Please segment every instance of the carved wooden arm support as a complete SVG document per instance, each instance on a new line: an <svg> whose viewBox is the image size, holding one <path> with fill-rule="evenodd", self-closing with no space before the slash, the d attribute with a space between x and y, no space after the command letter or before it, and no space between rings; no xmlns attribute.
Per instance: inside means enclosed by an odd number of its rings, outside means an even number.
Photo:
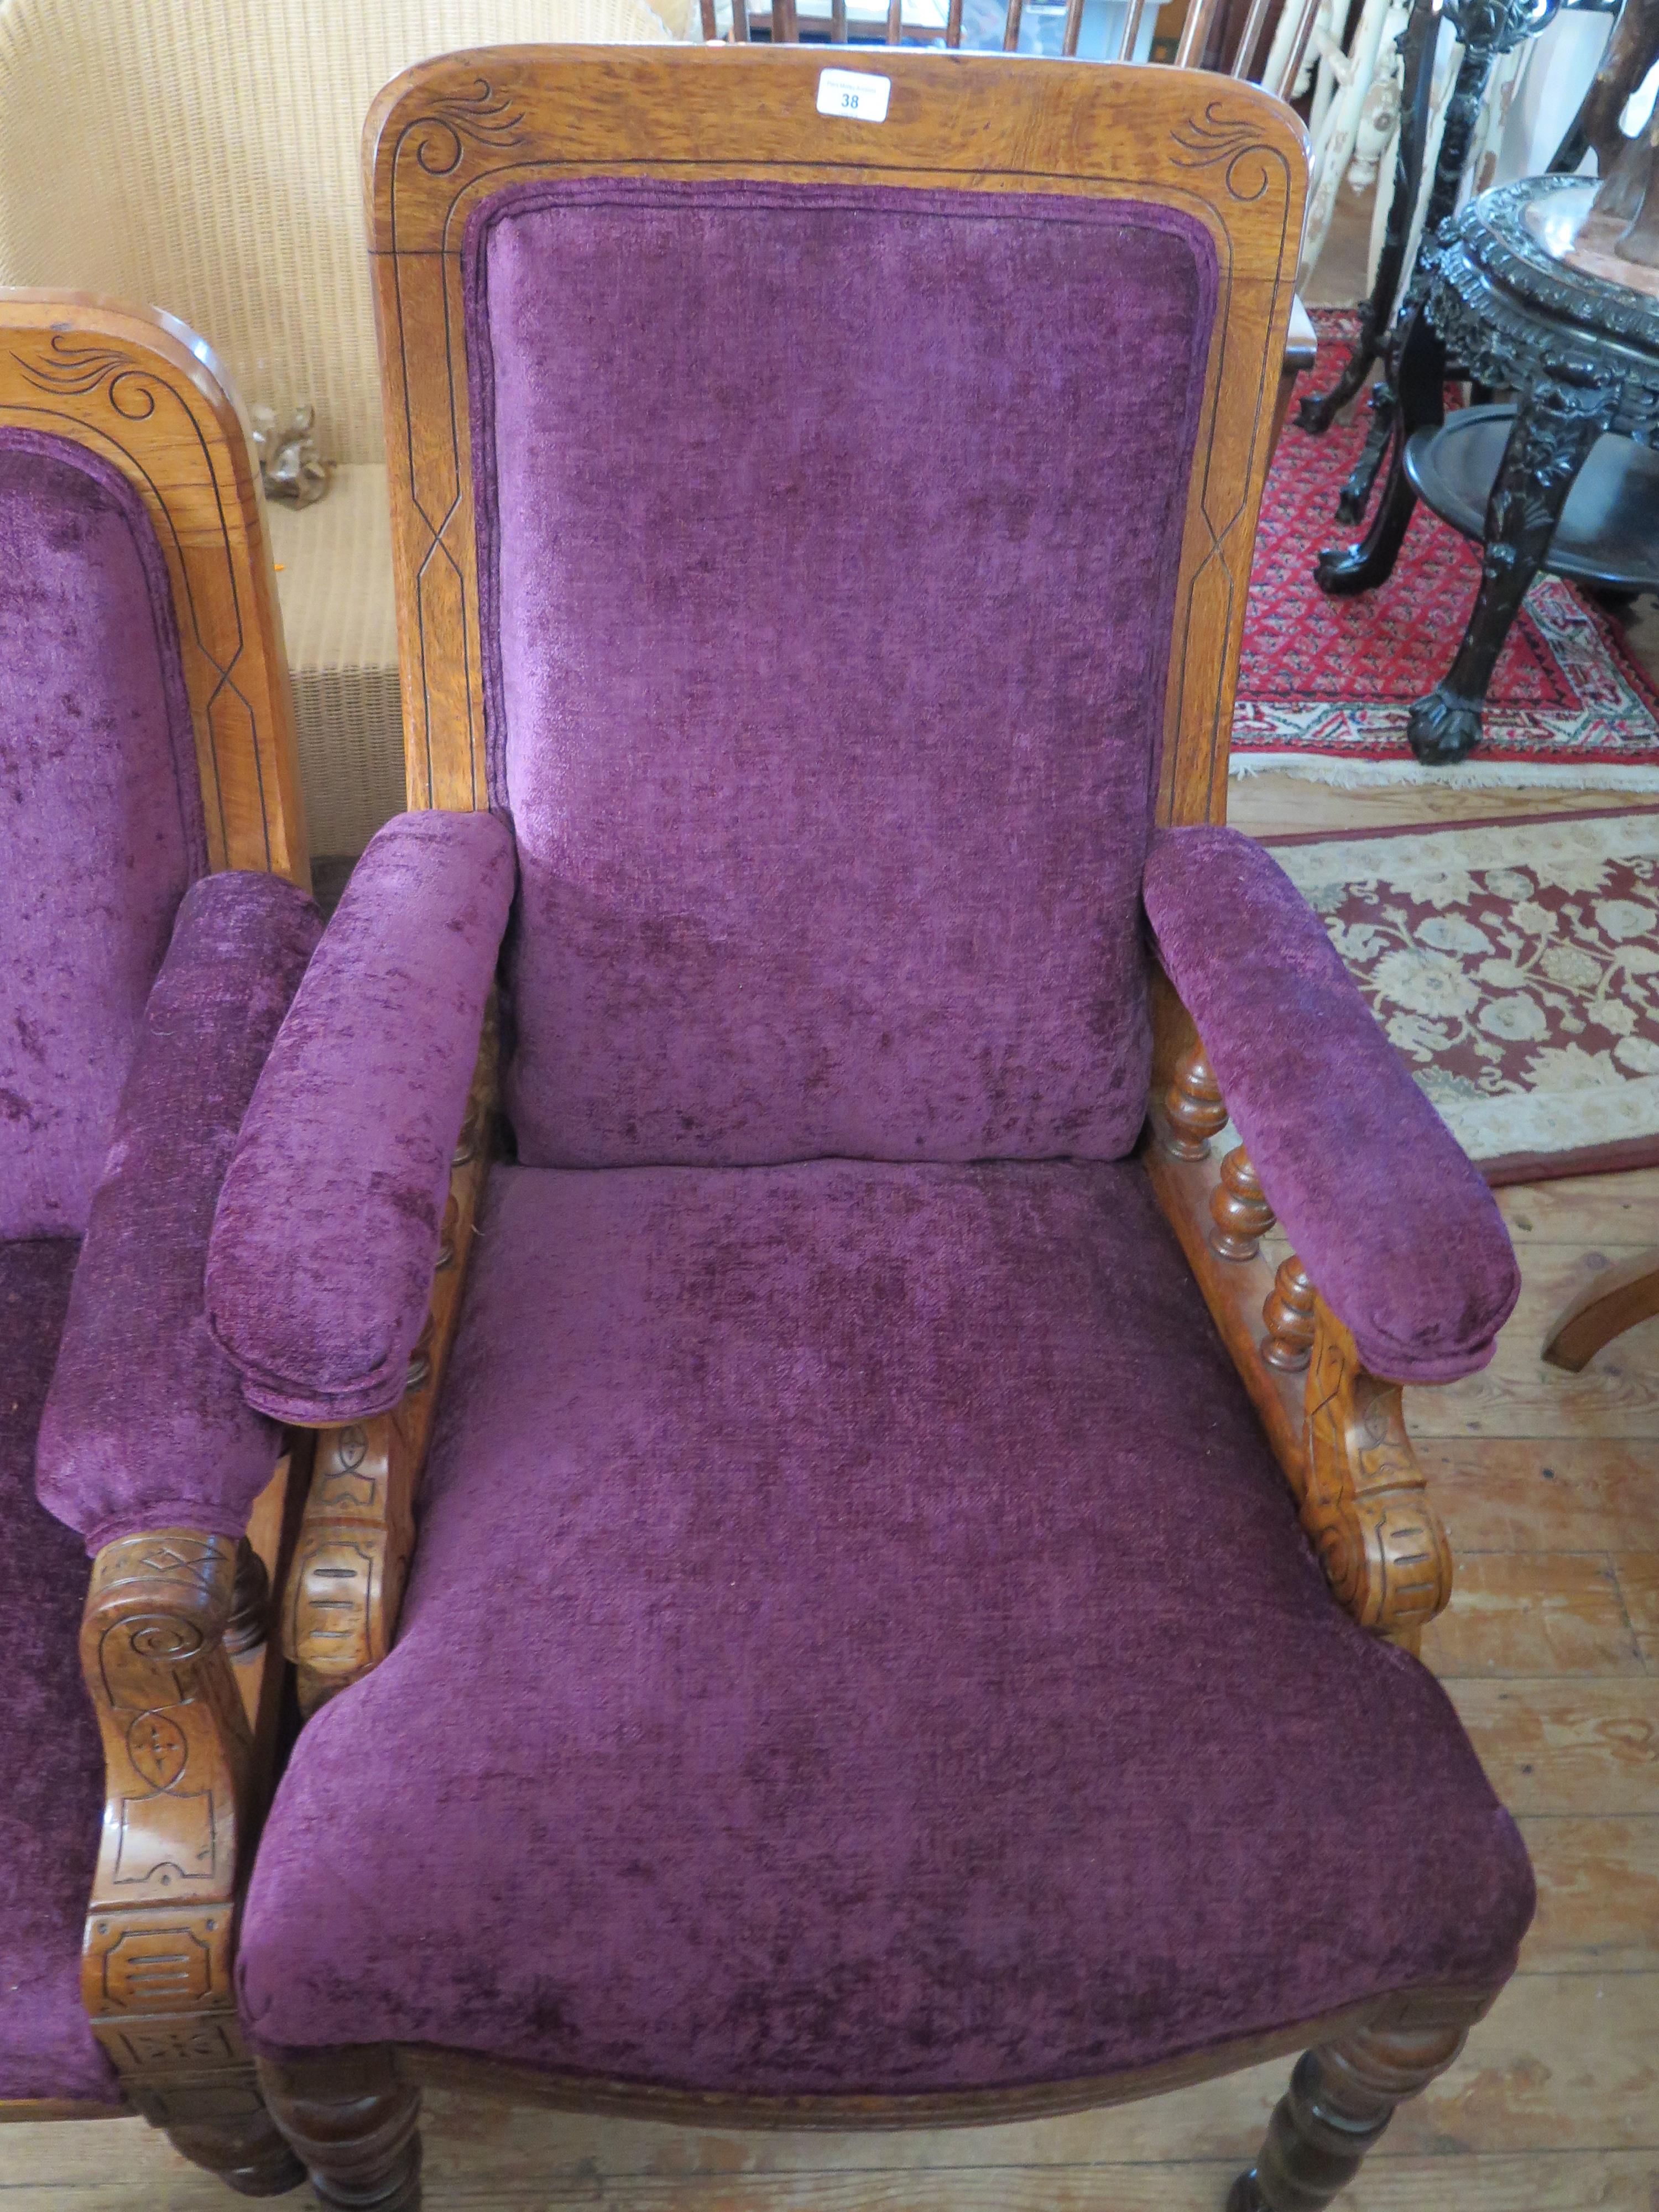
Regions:
<svg viewBox="0 0 1659 2212"><path fill-rule="evenodd" d="M497 1091L497 1039L493 1004L485 1027L452 1169L428 1317L416 1347L404 1396L389 1413L319 1431L313 1477L286 1588L283 1644L296 1670L298 1700L307 1716L385 1657L394 1635L414 1538L414 1503L447 1363L459 1316L465 1271L488 1168Z"/></svg>
<svg viewBox="0 0 1659 2212"><path fill-rule="evenodd" d="M252 1634L262 1572L245 1541L185 1529L165 1529L112 1541L96 1556L82 1629L82 1663L102 1735L106 1780L101 1839L83 1947L82 1994L94 2027L137 2110L163 2126L259 2110L251 2066L240 2039L230 1975L239 1853L250 1816L252 1735L226 1634L236 1620L245 1642Z"/></svg>
<svg viewBox="0 0 1659 2212"><path fill-rule="evenodd" d="M1301 1517L1339 1601L1362 1626L1414 1650L1422 1628L1449 1600L1452 1576L1451 1553L1405 1430L1400 1385L1373 1376L1362 1365L1351 1334L1320 1297L1293 1255L1272 1273L1259 1248L1275 1219L1242 1145L1215 1163L1210 1142L1226 1125L1228 1113L1200 1043L1194 1043L1176 1062L1172 1079L1153 1103L1145 1161L1158 1200L1173 1228L1301 1507Z"/></svg>

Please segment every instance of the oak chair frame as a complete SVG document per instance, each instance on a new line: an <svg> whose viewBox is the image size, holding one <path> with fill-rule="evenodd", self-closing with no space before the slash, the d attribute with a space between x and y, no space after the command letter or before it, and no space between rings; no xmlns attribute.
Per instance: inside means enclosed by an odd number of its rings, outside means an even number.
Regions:
<svg viewBox="0 0 1659 2212"><path fill-rule="evenodd" d="M272 1767L283 1667L265 1632L270 1590L284 1577L311 1449L307 1437L280 1462L240 1543L195 1529L167 1528L108 1543L94 1558L80 1639L84 1677L99 1722L106 1771L101 1838L82 1950L82 1992L94 2033L119 2075L124 2101L112 2106L73 2100L0 2100L0 2120L144 2116L193 2160L250 2195L293 2187L300 2174L264 2109L239 2030L231 1976L236 1905ZM258 476L244 420L210 349L173 318L82 294L0 289L0 422L69 439L117 468L140 496L162 550L172 586L204 802L209 866L270 872L310 887L287 666Z"/></svg>
<svg viewBox="0 0 1659 2212"><path fill-rule="evenodd" d="M1160 824L1223 820L1231 715L1255 527L1281 404L1307 173L1306 143L1295 115L1256 89L1192 71L947 54L859 53L893 80L886 125L818 116L813 100L824 50L736 46L709 52L495 49L447 57L407 71L380 96L365 127L365 176L388 432L410 805L467 811L488 805L460 246L470 210L506 186L554 174L750 178L1148 198L1196 214L1216 243L1220 289L1186 519L1155 813ZM1496 1990L1425 1986L1133 2074L1011 2091L898 2097L730 2098L559 2076L454 2050L356 2045L259 2066L270 2107L310 2169L322 2202L403 2212L418 2201L418 2082L428 2081L541 2104L709 2124L871 2126L988 2123L1121 2101L1305 2048L1257 2166L1234 2190L1234 2212L1322 2204L1351 2174L1397 2104L1449 2064ZM1217 1165L1209 1146L1228 1119L1190 1019L1162 975L1154 978L1154 1091L1141 1155L1344 1605L1369 1628L1408 1647L1449 1594L1450 1558L1404 1434L1398 1386L1364 1372L1350 1335L1291 1259L1273 1273L1258 1250L1273 1218L1242 1147ZM495 1038L486 1032L458 1152L432 1310L401 1405L389 1414L324 1431L284 1617L306 1710L365 1674L393 1641L422 1453L459 1311L495 1100Z"/></svg>

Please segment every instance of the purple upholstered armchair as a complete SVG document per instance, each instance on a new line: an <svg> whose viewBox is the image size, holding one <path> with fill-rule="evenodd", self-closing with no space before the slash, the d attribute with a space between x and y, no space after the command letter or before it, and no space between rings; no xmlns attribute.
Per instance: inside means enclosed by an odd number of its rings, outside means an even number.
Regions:
<svg viewBox="0 0 1659 2212"><path fill-rule="evenodd" d="M252 2195L292 2186L300 2172L264 2110L238 2028L230 1978L232 1926L258 1799L268 1781L280 1663L264 1644L266 1570L283 1516L279 1428L250 1407L206 1327L203 1273L217 1192L243 1111L321 927L309 898L281 641L254 473L235 410L199 343L166 319L69 295L0 292L0 2119L144 2113L187 2154Z"/></svg>
<svg viewBox="0 0 1659 2212"><path fill-rule="evenodd" d="M451 57L383 94L367 135L399 560L412 802L364 856L269 1058L222 1190L208 1272L211 1322L258 1408L324 1431L287 1613L308 1720L264 1831L242 1924L239 1990L267 2098L330 2205L414 2205L421 2078L681 2117L856 2124L1009 2117L1115 2100L1309 2046L1237 2207L1306 2212L1336 2192L1400 2100L1444 2067L1511 1968L1534 1899L1524 1850L1413 1642L1447 1594L1447 1553L1400 1422L1400 1385L1479 1368L1516 1295L1515 1265L1492 1201L1367 1018L1313 918L1267 858L1221 826L1228 711L1307 175L1300 126L1273 100L1182 73L884 53L885 121L820 114L813 53L519 52ZM1258 1251L1276 1211L1297 1248L1274 1279ZM1243 1140L1217 1173L1208 1145L1231 1111Z"/></svg>

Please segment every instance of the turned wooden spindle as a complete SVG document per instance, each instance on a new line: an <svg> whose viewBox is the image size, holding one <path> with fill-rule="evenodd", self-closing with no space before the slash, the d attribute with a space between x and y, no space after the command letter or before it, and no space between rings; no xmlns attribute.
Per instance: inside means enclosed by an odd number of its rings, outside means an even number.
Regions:
<svg viewBox="0 0 1659 2212"><path fill-rule="evenodd" d="M405 1397L424 1387L432 1375L432 1352L434 1333L434 1316L429 1310L419 1336L412 1352L406 1375L404 1391Z"/></svg>
<svg viewBox="0 0 1659 2212"><path fill-rule="evenodd" d="M1218 1182L1211 1198L1211 1210L1214 1224L1210 1234L1211 1248L1222 1258L1240 1263L1255 1258L1261 1237L1271 1230L1276 1216L1267 1200L1245 1147L1239 1145L1224 1157Z"/></svg>
<svg viewBox="0 0 1659 2212"><path fill-rule="evenodd" d="M226 1650L240 1657L259 1649L266 1640L271 1601L269 1578L265 1563L252 1548L248 1538L244 1535L238 1543L231 1608L223 1637Z"/></svg>
<svg viewBox="0 0 1659 2212"><path fill-rule="evenodd" d="M434 1274L453 1266L455 1259L459 1213L457 1197L453 1189L447 1200L441 1231L440 1246L434 1269Z"/></svg>
<svg viewBox="0 0 1659 2212"><path fill-rule="evenodd" d="M1194 1162L1209 1157L1209 1140L1225 1127L1228 1116L1218 1085L1200 1044L1194 1045L1182 1058L1164 1099L1164 1118L1158 1131L1162 1148L1173 1158Z"/></svg>
<svg viewBox="0 0 1659 2212"><path fill-rule="evenodd" d="M1273 1287L1263 1306L1263 1317L1267 1333L1260 1346L1261 1358L1270 1365L1284 1372L1295 1372L1307 1366L1315 1334L1315 1289L1297 1256L1292 1253L1278 1267Z"/></svg>

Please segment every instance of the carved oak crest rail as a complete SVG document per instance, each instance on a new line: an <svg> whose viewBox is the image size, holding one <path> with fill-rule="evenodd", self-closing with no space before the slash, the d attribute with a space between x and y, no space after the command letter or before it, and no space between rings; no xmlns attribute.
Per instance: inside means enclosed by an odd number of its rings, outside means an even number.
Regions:
<svg viewBox="0 0 1659 2212"><path fill-rule="evenodd" d="M877 130L815 113L820 54L782 47L724 49L713 71L706 54L655 49L583 54L581 97L563 99L544 51L501 48L454 58L446 82L393 81L372 109L365 131L366 193L377 291L404 690L406 766L410 804L471 809L485 805L484 729L460 256L468 215L502 187L550 176L636 175L878 184L1160 200L1197 216L1214 241L1228 343L1213 347L1197 442L1178 589L1180 647L1170 669L1159 818L1220 818L1224 808L1225 754L1263 460L1273 433L1305 190L1305 141L1295 115L1191 72L1126 68L1089 71L1083 100L1073 64L980 55L904 56L888 124Z"/></svg>

